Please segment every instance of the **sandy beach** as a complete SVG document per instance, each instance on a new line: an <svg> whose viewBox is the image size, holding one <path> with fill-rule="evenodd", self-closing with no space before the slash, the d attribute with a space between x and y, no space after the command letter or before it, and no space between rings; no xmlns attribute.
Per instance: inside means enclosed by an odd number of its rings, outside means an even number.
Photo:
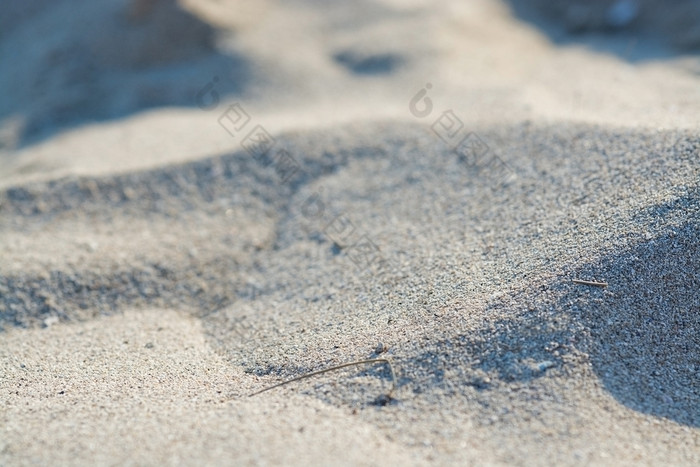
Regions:
<svg viewBox="0 0 700 467"><path fill-rule="evenodd" d="M368 0L359 2L166 0L11 0L0 6L0 64L0 83L6 91L0 111L0 465L429 465L699 465L700 457L700 8L686 0L669 7L653 0L588 2ZM272 385L346 362L383 360L334 370L250 396Z"/></svg>

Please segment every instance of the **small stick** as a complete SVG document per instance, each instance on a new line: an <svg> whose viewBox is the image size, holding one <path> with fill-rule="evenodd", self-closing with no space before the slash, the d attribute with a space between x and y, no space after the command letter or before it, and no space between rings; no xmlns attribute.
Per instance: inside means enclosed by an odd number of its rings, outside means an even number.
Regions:
<svg viewBox="0 0 700 467"><path fill-rule="evenodd" d="M302 375L286 381L273 385L251 394L247 397L251 397L281 386L303 379L340 369L351 366L355 366L364 364L381 363L386 363L390 370L392 381L392 387L388 394L389 399L396 388L396 376L392 365L389 359L383 358L376 358L374 359L369 359L351 362L342 364L321 370L316 371Z"/></svg>
<svg viewBox="0 0 700 467"><path fill-rule="evenodd" d="M600 282L592 281L577 279L573 279L572 282L577 284L586 285L604 288L608 286L608 282Z"/></svg>

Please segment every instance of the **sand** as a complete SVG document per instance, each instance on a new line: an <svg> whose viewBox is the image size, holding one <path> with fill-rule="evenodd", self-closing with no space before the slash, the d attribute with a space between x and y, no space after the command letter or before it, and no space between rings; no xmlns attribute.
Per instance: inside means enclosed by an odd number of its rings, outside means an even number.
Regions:
<svg viewBox="0 0 700 467"><path fill-rule="evenodd" d="M673 14L652 22L647 1L632 24L611 27L592 11L585 26L572 28L566 12L523 3L472 2L369 1L351 5L335 4L189 0L180 6L162 2L85 2L65 0L52 6L35 1L0 37L0 57L12 57L21 73L0 72L2 86L18 90L0 106L3 132L0 156L0 463L4 465L53 464L322 464L697 465L700 461L700 187L697 60L687 27L675 42L658 39ZM389 358L397 375L395 392L387 365L352 366L247 397L275 383L348 361ZM91 15L92 50L73 49L81 30L67 11ZM81 96L69 70L89 67L93 94ZM32 87L48 62L59 68L39 98ZM179 25L192 48L167 48L172 25ZM53 32L29 47L28 33L39 25ZM72 50L72 55L51 63L53 50ZM122 53L119 40L146 45ZM576 283L575 279L606 283L606 288ZM253 129L261 139L244 139Z"/></svg>

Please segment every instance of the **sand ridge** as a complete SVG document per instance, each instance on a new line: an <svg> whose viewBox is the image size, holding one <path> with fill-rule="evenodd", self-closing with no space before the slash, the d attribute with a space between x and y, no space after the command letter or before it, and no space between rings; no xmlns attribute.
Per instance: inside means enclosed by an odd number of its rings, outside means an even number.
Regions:
<svg viewBox="0 0 700 467"><path fill-rule="evenodd" d="M86 319L83 309L109 314L162 302L174 304L200 318L205 340L238 374L230 379L230 397L237 399L274 382L342 362L374 357L378 341L387 346L400 376L396 402L384 408L372 405L388 386L386 371L380 367L343 372L260 396L265 403L297 393L354 411L426 460L436 448L444 461L467 455L457 440L477 436L501 462L516 462L517 457L553 440L567 447L540 458L585 462L638 454L651 462L673 455L678 463L692 462L700 414L697 408L697 291L693 266L697 261L697 168L685 162L699 141L681 134L645 133L568 125L539 128L531 124L479 131L517 169L518 179L496 192L477 175L479 167L461 167L449 148L437 146L431 129L401 124L373 124L311 134L279 135L279 140L308 170L294 185L248 175L248 169L276 177L272 166L229 169L244 160L242 153L178 167L185 174L225 161L222 171L202 169L203 178L182 176L193 188L167 193L160 169L123 177L123 183L158 193L161 205L145 194L111 201L109 196L78 200L79 206L66 210L69 222L48 210L36 213L28 200L5 197L5 232L32 230L40 223L42 232L56 232L87 222L99 226L101 211L126 218L138 229L140 217L152 219L147 228L157 229L162 206L187 202L202 217L194 225L187 210L177 209L166 229L193 230L189 252L150 253L150 260L137 250L127 255L118 245L96 249L101 259L126 269L122 278L90 289L103 276L88 260L80 273L64 248L66 267L59 262L40 288L46 296L20 300L37 287L22 267L4 276L4 307L24 310L14 321L56 327L55 320ZM587 198L561 198L558 188L572 182L566 175L576 166L594 169L600 189ZM350 242L368 235L389 261L382 271L356 265ZM240 239L238 249L224 239L230 223L251 225L248 240ZM610 287L601 291L569 282L577 277L606 279ZM665 436L647 442L641 423L662 423ZM305 212L303 208L314 193L323 193L324 211ZM239 196L241 217L226 217L242 185L249 186L249 197ZM435 415L408 429L404 421L427 411ZM25 252L12 250L18 262L41 250L28 243ZM565 150L570 156L558 165L546 161ZM665 297L670 286L674 294L643 309L651 296ZM600 411L617 414L599 429ZM597 161L590 159L599 146L607 148L607 155ZM647 177L663 163L665 179ZM87 181L67 180L56 192ZM262 229L254 227L265 211L269 217ZM540 181L546 163L549 186ZM131 311L128 316L141 323L140 312ZM537 140L549 141L544 154ZM517 436L519 448L505 441ZM441 207L424 201L441 198ZM525 420L549 420L542 426ZM639 150L649 151L639 164ZM588 397L597 402L580 407ZM569 436L576 422L578 436Z"/></svg>

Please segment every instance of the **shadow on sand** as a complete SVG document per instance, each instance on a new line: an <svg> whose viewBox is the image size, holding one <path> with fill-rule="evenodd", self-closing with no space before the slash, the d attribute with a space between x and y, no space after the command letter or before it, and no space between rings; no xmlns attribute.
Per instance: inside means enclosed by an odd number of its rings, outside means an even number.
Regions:
<svg viewBox="0 0 700 467"><path fill-rule="evenodd" d="M17 16L15 24L0 35L0 62L13 64L0 70L0 86L11 91L0 100L0 127L11 128L9 137L0 137L0 148L19 148L39 142L58 132L86 123L121 118L146 109L167 106L206 108L212 95L203 96L209 83L215 83L218 95L243 93L250 78L249 60L233 53L221 54L215 45L216 32L209 24L183 9L173 0L135 0L128 2L79 2L69 1L45 2L34 0L34 8L19 14L20 6L13 0L0 6L0 15ZM37 37L37 28L45 32Z"/></svg>
<svg viewBox="0 0 700 467"><path fill-rule="evenodd" d="M674 2L664 2L657 0L571 0L556 2L544 0L507 0L515 16L519 19L535 26L557 45L579 45L598 52L614 55L621 59L633 63L672 58L677 55L700 52L700 5L691 0L681 0Z"/></svg>
<svg viewBox="0 0 700 467"><path fill-rule="evenodd" d="M552 297L548 299L532 299L532 291L522 291L493 303L486 313L499 313L506 308L516 317L493 322L490 326L465 335L450 337L410 359L416 368L413 379L402 382L417 391L438 389L464 395L473 390L489 390L493 384L520 384L543 376L551 369L566 371L566 356L573 352L589 361L602 386L622 404L636 411L700 428L700 243L700 195L696 186L687 195L637 214L645 220L673 217L682 221L658 236L641 242L627 250L612 254L572 272L572 277L603 278L610 284L606 289L572 284L568 278L546 285L539 295ZM451 368L449 379L441 368Z"/></svg>

